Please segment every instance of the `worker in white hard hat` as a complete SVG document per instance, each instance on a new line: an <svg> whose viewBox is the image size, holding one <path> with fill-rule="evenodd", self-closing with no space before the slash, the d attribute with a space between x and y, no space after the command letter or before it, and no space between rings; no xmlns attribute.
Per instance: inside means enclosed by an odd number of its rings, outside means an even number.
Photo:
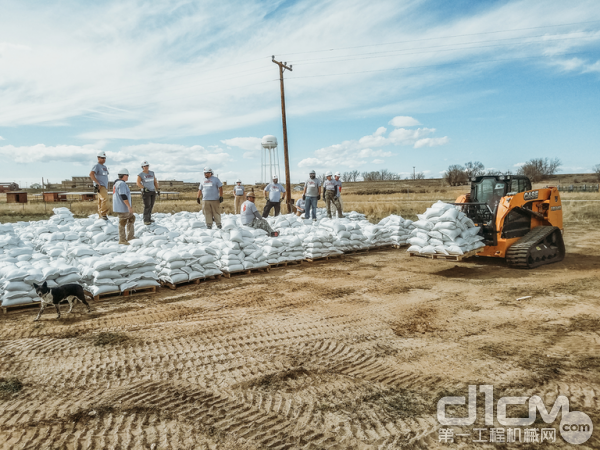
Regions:
<svg viewBox="0 0 600 450"><path fill-rule="evenodd" d="M313 170L309 172L309 178L305 184L302 198L306 201L306 208L305 219L310 219L311 213L312 213L313 222L317 220L316 213L317 203L320 199L321 193L321 185L320 181L316 176L316 172Z"/></svg>
<svg viewBox="0 0 600 450"><path fill-rule="evenodd" d="M134 229L135 217L132 208L131 193L127 183L129 176L129 171L125 168L118 171L118 177L113 186L113 210L117 215L119 219L119 244L128 245L130 240L134 239Z"/></svg>
<svg viewBox="0 0 600 450"><path fill-rule="evenodd" d="M338 217L343 217L340 204L337 195L337 185L336 181L332 179L333 174L329 170L326 174L326 178L323 183L324 195L326 203L327 213L328 218L332 219L331 205L334 204L336 208L338 213Z"/></svg>
<svg viewBox="0 0 600 450"><path fill-rule="evenodd" d="M244 201L245 197L245 189L242 184L241 179L237 179L233 188L234 202L234 214L240 214L241 206Z"/></svg>
<svg viewBox="0 0 600 450"><path fill-rule="evenodd" d="M246 196L247 200L242 204L241 209L240 218L242 225L251 227L257 229L261 229L267 232L272 237L276 237L280 234L272 229L266 219L262 218L255 205L255 196L254 192L249 192Z"/></svg>
<svg viewBox="0 0 600 450"><path fill-rule="evenodd" d="M202 200L202 208L206 223L208 229L212 229L213 222L216 222L218 228L222 229L221 220L221 204L223 201L223 184L217 177L213 176L213 170L209 167L204 167L204 179L200 183L197 198L197 203L200 204Z"/></svg>
<svg viewBox="0 0 600 450"><path fill-rule="evenodd" d="M273 175L272 179L273 181L265 187L264 192L266 203L263 212L263 217L268 217L271 210L273 207L275 210L274 215L277 216L280 214L280 202L284 199L281 194L286 192L284 187L278 182L278 175Z"/></svg>
<svg viewBox="0 0 600 450"><path fill-rule="evenodd" d="M342 188L341 173L337 171L334 175L334 179L336 183L337 189L337 197L339 201L342 212L343 214L343 203L341 195ZM343 217L338 214L338 218Z"/></svg>
<svg viewBox="0 0 600 450"><path fill-rule="evenodd" d="M143 219L145 225L151 225L154 221L151 217L157 194L160 195L159 184L154 172L149 170L149 164L146 160L141 163L142 172L139 173L137 177L137 185L141 191L144 207Z"/></svg>
<svg viewBox="0 0 600 450"><path fill-rule="evenodd" d="M103 150L97 153L97 164L94 165L89 175L93 183L94 189L94 193L97 193L98 201L98 214L100 218L108 221L108 190L109 184L108 179L109 173L108 169L105 165L106 159L106 154Z"/></svg>

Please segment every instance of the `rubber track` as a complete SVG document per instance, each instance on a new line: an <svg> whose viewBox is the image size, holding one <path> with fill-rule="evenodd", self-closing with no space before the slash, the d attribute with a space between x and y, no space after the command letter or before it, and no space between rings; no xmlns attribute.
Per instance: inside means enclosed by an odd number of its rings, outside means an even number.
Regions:
<svg viewBox="0 0 600 450"><path fill-rule="evenodd" d="M506 257L507 262L511 267L525 269L529 268L528 258L530 249L548 236L557 231L560 233L559 227L541 226L535 228L528 233L521 239L514 244L507 250ZM543 264L548 264L560 261L558 258Z"/></svg>

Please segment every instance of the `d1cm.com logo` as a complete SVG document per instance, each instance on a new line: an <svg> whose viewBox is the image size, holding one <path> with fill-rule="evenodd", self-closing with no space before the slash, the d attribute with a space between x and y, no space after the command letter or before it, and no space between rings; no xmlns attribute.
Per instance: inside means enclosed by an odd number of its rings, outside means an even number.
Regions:
<svg viewBox="0 0 600 450"><path fill-rule="evenodd" d="M496 417L499 424L509 427L520 426L528 426L534 424L537 411L545 423L552 423L557 419L558 413L562 412L559 431L563 439L569 444L581 444L585 442L591 437L593 430L593 425L589 416L583 412L575 411L569 412L569 399L564 396L558 396L552 408L549 413L540 396L535 395L531 397L502 397L497 401ZM474 424L477 418L476 402L477 396L477 385L468 385L468 418L447 418L446 413L446 405L466 405L466 397L444 397L438 401L437 410L437 417L440 424L447 426L469 426ZM489 385L479 385L479 392L484 394L485 400L485 426L493 426L494 409L493 386ZM528 418L513 418L507 417L507 405L524 405L528 400Z"/></svg>

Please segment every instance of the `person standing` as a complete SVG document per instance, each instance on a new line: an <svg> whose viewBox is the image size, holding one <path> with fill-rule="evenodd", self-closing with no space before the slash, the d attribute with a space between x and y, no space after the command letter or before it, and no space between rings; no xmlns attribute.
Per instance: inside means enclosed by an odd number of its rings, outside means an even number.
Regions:
<svg viewBox="0 0 600 450"><path fill-rule="evenodd" d="M233 189L234 201L234 214L240 214L241 206L244 201L245 193L245 188L241 184L241 180L237 178L236 183Z"/></svg>
<svg viewBox="0 0 600 450"><path fill-rule="evenodd" d="M242 204L241 209L240 217L242 225L251 227L257 229L261 229L267 232L272 237L276 237L280 234L272 229L266 219L262 218L254 203L255 201L255 195L252 191L247 194L247 200Z"/></svg>
<svg viewBox="0 0 600 450"><path fill-rule="evenodd" d="M286 192L284 187L278 183L278 176L274 174L273 178L273 182L265 187L264 191L266 202L263 212L263 217L268 217L270 212L272 208L275 208L274 216L277 217L280 213L280 203L282 199L281 194Z"/></svg>
<svg viewBox="0 0 600 450"><path fill-rule="evenodd" d="M321 185L320 180L316 177L316 173L313 169L309 174L309 178L306 182L304 187L303 196L303 200L305 200L306 211L305 215L305 219L310 219L311 213L312 212L313 221L317 221L316 213L317 203L320 199L321 193Z"/></svg>
<svg viewBox="0 0 600 450"><path fill-rule="evenodd" d="M118 177L113 186L113 210L117 215L119 219L119 244L128 245L130 240L134 239L134 229L135 217L132 210L131 193L127 183L129 176L128 170L124 168L118 172Z"/></svg>
<svg viewBox="0 0 600 450"><path fill-rule="evenodd" d="M339 203L339 199L337 197L337 185L336 181L332 179L332 172L328 171L326 174L326 179L323 184L324 193L324 197L326 202L327 214L328 218L332 219L331 206L333 202L337 210L338 217L343 218L341 207Z"/></svg>
<svg viewBox="0 0 600 450"><path fill-rule="evenodd" d="M106 159L106 155L104 151L97 153L97 158L98 162L93 167L89 175L94 185L94 192L97 193L98 199L98 214L101 219L108 220L108 179L109 173L108 169L105 165Z"/></svg>
<svg viewBox="0 0 600 450"><path fill-rule="evenodd" d="M141 190L144 207L143 219L145 225L149 225L154 222L151 217L154 204L156 199L156 195L160 195L159 185L154 172L149 170L149 165L147 161L143 161L141 165L142 169L137 178L137 184Z"/></svg>
<svg viewBox="0 0 600 450"><path fill-rule="evenodd" d="M343 203L341 195L342 188L341 173L337 171L334 175L334 177L337 187L337 197L339 201L342 212L343 214ZM342 217L338 215L338 219Z"/></svg>
<svg viewBox="0 0 600 450"><path fill-rule="evenodd" d="M296 216L301 216L304 212L305 214L305 200L301 197L297 200L296 205Z"/></svg>
<svg viewBox="0 0 600 450"><path fill-rule="evenodd" d="M202 199L202 207L208 229L212 229L213 222L216 222L218 228L222 229L221 220L221 204L223 201L223 184L218 178L213 176L212 168L204 167L204 173L205 179L200 183L197 198L197 203L201 205L201 197Z"/></svg>

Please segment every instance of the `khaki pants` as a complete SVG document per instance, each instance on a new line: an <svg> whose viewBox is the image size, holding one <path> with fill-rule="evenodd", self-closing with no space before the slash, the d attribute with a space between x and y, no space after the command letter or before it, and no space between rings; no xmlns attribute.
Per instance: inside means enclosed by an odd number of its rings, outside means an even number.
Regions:
<svg viewBox="0 0 600 450"><path fill-rule="evenodd" d="M121 242L128 241L134 239L134 229L135 217L133 213L126 212L128 213L117 213L119 220L119 241Z"/></svg>
<svg viewBox="0 0 600 450"><path fill-rule="evenodd" d="M240 196L235 196L234 199L234 214L240 214L241 210L241 205L243 204L244 200L244 196L242 195Z"/></svg>
<svg viewBox="0 0 600 450"><path fill-rule="evenodd" d="M103 186L98 186L99 190L98 195L97 193L98 205L98 213L100 217L102 217L107 216L109 211L108 208L108 194L107 189Z"/></svg>
<svg viewBox="0 0 600 450"><path fill-rule="evenodd" d="M209 228L213 226L213 219L215 223L216 221L217 226L221 228L221 206L219 200L209 200L211 201L203 200L203 213L205 217L206 223Z"/></svg>

